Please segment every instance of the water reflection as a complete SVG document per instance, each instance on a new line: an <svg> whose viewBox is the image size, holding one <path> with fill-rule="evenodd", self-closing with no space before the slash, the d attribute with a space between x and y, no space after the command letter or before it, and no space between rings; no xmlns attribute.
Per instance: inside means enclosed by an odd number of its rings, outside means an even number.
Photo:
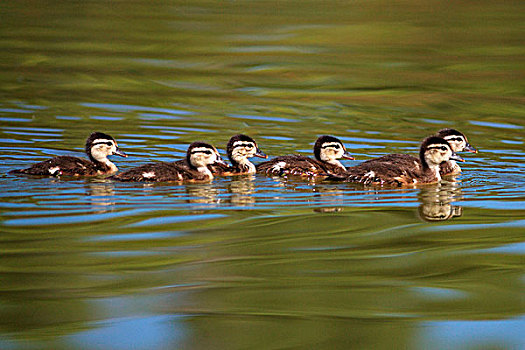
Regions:
<svg viewBox="0 0 525 350"><path fill-rule="evenodd" d="M239 206L247 206L251 205L255 203L255 199L253 195L256 190L254 182L255 178L255 175L247 175L243 176L231 177L231 182L227 187L230 194L230 200L231 204Z"/></svg>
<svg viewBox="0 0 525 350"><path fill-rule="evenodd" d="M327 186L321 185L313 185L312 190L313 194L311 199L316 208L314 208L314 212L327 213L333 213L342 211L345 204L345 191L338 187Z"/></svg>
<svg viewBox="0 0 525 350"><path fill-rule="evenodd" d="M188 196L188 202L195 204L213 204L213 206L217 206L220 202L220 200L218 197L220 192L214 183L201 183L197 184L190 184L184 185Z"/></svg>
<svg viewBox="0 0 525 350"><path fill-rule="evenodd" d="M360 203L375 204L381 205L388 202L413 201L415 192L420 203L417 211L419 216L422 220L430 222L443 221L462 216L463 209L453 203L463 198L460 182L446 181L438 184L425 186L418 189L398 189L364 188L347 184L337 186L276 177L271 179L272 187L277 186L279 191L294 193L294 198L315 207L313 211L330 213L343 211L346 206ZM158 185L149 183L140 185L141 190L149 192L159 191L170 193L170 197L192 204L198 204L191 209L198 211L207 209L223 207L231 205L245 207L253 206L256 202L255 194L259 192L264 193L265 189L257 189L257 179L255 175L243 175L226 179L222 182L176 185L170 184ZM90 179L86 184L86 193L95 212L100 213L112 211L116 203L115 198L115 182L103 179ZM228 196L220 195L223 189L227 190ZM199 204L207 205L199 208Z"/></svg>
<svg viewBox="0 0 525 350"><path fill-rule="evenodd" d="M525 165L522 86L515 73L521 70L521 2L452 2L445 6L413 1L394 6L389 2L338 2L335 7L313 1L299 7L296 2L280 2L276 12L265 2L171 2L123 1L107 7L107 2L96 0L88 2L61 2L61 6L27 6L26 2L9 2L0 15L4 46L2 63L3 95L0 101L0 174L52 155L80 152L86 130L108 130L133 154L128 165L183 157L186 144L201 138L221 146L229 136L242 131L264 141L265 152L274 155L310 152L313 135L338 133L361 160L390 153L413 153L422 137L444 126L461 128L483 152L465 163L462 183L410 189L372 190L350 185L326 185L264 177L217 179L210 184L110 184L82 180L19 178L0 175L2 219L0 225L0 349L153 349L157 348L228 349L255 348L264 341L264 348L487 348L523 348L523 234ZM203 215L192 215L192 210L209 211ZM187 337L186 343L179 338L181 329Z"/></svg>
<svg viewBox="0 0 525 350"><path fill-rule="evenodd" d="M449 220L453 218L462 216L463 210L461 206L455 205L452 203L459 200L462 198L461 188L458 182L444 182L437 184L434 186L423 187L418 194L418 199L421 203L418 208L419 217L425 221L432 222Z"/></svg>
<svg viewBox="0 0 525 350"><path fill-rule="evenodd" d="M310 189L313 194L310 201L317 206L313 211L320 212L326 212L330 213L342 211L349 204L357 204L364 201L365 203L373 205L381 205L389 201L395 202L406 201L410 201L414 199L414 194L417 193L416 198L420 204L417 210L418 215L422 220L430 222L449 220L453 218L462 216L463 210L461 206L455 205L452 203L462 199L462 191L459 183L454 181L450 182L446 181L436 184L429 185L415 189L399 188L401 189L389 189L354 186L337 187L315 186ZM287 187L292 186L295 191L300 191L297 184L293 185L285 181L281 181L282 186ZM354 200L359 197L359 201Z"/></svg>
<svg viewBox="0 0 525 350"><path fill-rule="evenodd" d="M419 215L423 220L431 222L436 221L443 221L451 219L454 217L458 217L462 216L463 212L462 207L453 205L449 203L437 202L430 202L422 204L418 207L418 211Z"/></svg>
<svg viewBox="0 0 525 350"><path fill-rule="evenodd" d="M321 207L317 208L314 208L314 212L325 213L331 213L340 212L344 209L341 207Z"/></svg>
<svg viewBox="0 0 525 350"><path fill-rule="evenodd" d="M114 190L115 185L112 181L105 179L88 179L86 185L86 195L89 199L92 207L97 213L102 213L112 211L115 205Z"/></svg>

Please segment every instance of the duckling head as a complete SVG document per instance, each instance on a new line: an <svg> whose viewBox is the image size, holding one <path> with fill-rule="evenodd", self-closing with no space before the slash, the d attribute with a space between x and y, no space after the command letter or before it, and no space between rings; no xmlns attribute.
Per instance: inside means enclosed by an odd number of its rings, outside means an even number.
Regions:
<svg viewBox="0 0 525 350"><path fill-rule="evenodd" d="M449 143L443 138L436 136L432 136L425 138L422 143L420 149L420 157L423 167L429 167L437 171L439 175L439 165L443 162L450 160L454 160L463 162L465 160L458 156L452 149Z"/></svg>
<svg viewBox="0 0 525 350"><path fill-rule="evenodd" d="M113 155L118 155L123 157L127 157L127 155L119 149L118 145L115 139L109 135L101 132L93 132L88 138L86 142L85 149L86 153L92 161L103 163L111 167L114 166L107 158L108 156Z"/></svg>
<svg viewBox="0 0 525 350"><path fill-rule="evenodd" d="M467 151L473 153L478 153L477 149L470 145L468 141L466 136L461 132L457 130L449 128L445 128L438 131L439 132L435 135L443 138L447 141L454 152L460 152Z"/></svg>
<svg viewBox="0 0 525 350"><path fill-rule="evenodd" d="M209 144L203 142L199 142L194 142L188 147L187 154L187 160L190 165L198 170L203 169L207 169L207 165L220 164L227 165L221 157L216 148Z"/></svg>
<svg viewBox="0 0 525 350"><path fill-rule="evenodd" d="M354 159L346 149L345 145L337 138L332 136L324 135L318 138L314 146L314 155L317 160L339 165L343 167L341 163L337 160L342 158L345 159Z"/></svg>
<svg viewBox="0 0 525 350"><path fill-rule="evenodd" d="M261 151L258 147L256 142L250 137L242 134L238 134L230 138L226 149L228 157L232 164L242 164L246 163L248 158L254 157L267 158L267 155Z"/></svg>

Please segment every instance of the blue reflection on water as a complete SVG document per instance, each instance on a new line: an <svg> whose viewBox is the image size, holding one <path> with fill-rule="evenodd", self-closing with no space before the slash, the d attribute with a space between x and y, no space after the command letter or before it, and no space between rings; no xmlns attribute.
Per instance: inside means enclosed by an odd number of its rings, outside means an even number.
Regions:
<svg viewBox="0 0 525 350"><path fill-rule="evenodd" d="M423 324L420 344L416 347L429 350L436 349L486 349L490 348L497 349L525 349L525 337L523 332L525 329L525 317L504 320L461 321L428 322Z"/></svg>
<svg viewBox="0 0 525 350"><path fill-rule="evenodd" d="M457 231L462 230L475 230L481 228L479 227L488 228L521 227L525 227L525 220L517 220L515 221L511 221L502 223L486 224L459 224L443 226L437 226L429 227L428 230L433 231L448 231L453 230Z"/></svg>
<svg viewBox="0 0 525 350"><path fill-rule="evenodd" d="M70 337L69 342L74 349L121 349L125 350L132 349L162 349L177 348L176 344L181 342L185 332L182 328L182 322L176 322L183 318L180 316L160 315L138 318L130 318L116 319L95 323L95 328Z"/></svg>
<svg viewBox="0 0 525 350"><path fill-rule="evenodd" d="M470 121L470 124L481 126L485 126L489 127L507 129L521 129L524 127L522 126L502 123L488 122L474 121Z"/></svg>

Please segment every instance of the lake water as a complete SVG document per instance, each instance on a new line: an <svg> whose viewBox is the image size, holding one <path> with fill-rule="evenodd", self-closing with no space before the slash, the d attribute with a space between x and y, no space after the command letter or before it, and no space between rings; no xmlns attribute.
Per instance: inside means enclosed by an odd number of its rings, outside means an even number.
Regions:
<svg viewBox="0 0 525 350"><path fill-rule="evenodd" d="M104 1L8 1L0 3L0 206L0 349L525 349L525 114L524 101L525 7L523 2L363 1ZM129 157L113 159L122 171L146 162L180 160L190 142L201 139L217 146L222 154L230 136L246 132L270 156L299 153L311 156L313 143L320 134L332 134L342 139L357 160L343 162L348 166L391 152L417 153L419 140L445 126L464 131L480 153L464 155L463 174L454 181L412 189L372 189L350 184L321 183L257 176L218 178L204 185L117 183L102 179L15 178L7 172L56 155L81 155L86 137L94 130L113 135Z"/></svg>

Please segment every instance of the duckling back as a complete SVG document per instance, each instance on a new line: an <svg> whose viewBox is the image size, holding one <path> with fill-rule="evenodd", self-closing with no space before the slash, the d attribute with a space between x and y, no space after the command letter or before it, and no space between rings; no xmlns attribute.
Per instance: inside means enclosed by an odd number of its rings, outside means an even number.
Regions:
<svg viewBox="0 0 525 350"><path fill-rule="evenodd" d="M97 167L95 163L81 158L70 156L59 156L54 158L34 164L28 168L24 169L19 169L11 171L10 174L22 175L20 174L28 175L51 176L60 176L64 175L69 176L92 176L101 174L104 170Z"/></svg>
<svg viewBox="0 0 525 350"><path fill-rule="evenodd" d="M111 179L123 182L179 182L191 180L192 181L203 181L211 179L205 174L203 174L181 163L177 164L177 162L169 163L171 162L160 162L156 163L150 163L140 166L110 177Z"/></svg>
<svg viewBox="0 0 525 350"><path fill-rule="evenodd" d="M328 163L324 163L301 155L288 155L286 156L280 156L266 162L261 163L256 166L257 172L273 176L313 176L326 175L335 171L337 172L339 168Z"/></svg>

